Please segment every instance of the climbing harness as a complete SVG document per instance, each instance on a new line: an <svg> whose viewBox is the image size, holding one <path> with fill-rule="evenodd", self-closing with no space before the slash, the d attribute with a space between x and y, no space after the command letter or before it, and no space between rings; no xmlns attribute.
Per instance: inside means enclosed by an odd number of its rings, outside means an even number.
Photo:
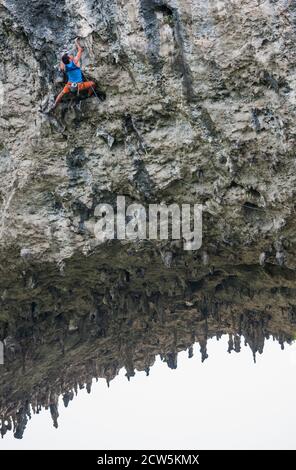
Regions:
<svg viewBox="0 0 296 470"><path fill-rule="evenodd" d="M72 94L76 94L79 95L79 88L78 83L71 83L70 86L70 90Z"/></svg>

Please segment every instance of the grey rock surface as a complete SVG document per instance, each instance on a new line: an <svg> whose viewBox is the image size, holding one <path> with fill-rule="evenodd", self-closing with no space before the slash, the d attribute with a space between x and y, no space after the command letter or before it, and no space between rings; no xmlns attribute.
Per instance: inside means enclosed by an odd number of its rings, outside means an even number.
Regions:
<svg viewBox="0 0 296 470"><path fill-rule="evenodd" d="M205 222L205 242L237 244L241 251L254 245L253 259L257 261L261 251L265 251L269 242L284 237L294 246L295 120L295 6L290 1L262 2L255 0L230 2L224 1L185 0L181 1L143 0L105 2L94 0L40 1L6 0L1 2L0 18L1 38L1 78L4 94L0 118L1 137L0 164L0 240L5 253L12 246L32 251L32 257L59 262L77 252L83 253L94 240L92 229L96 203L112 201L115 194L124 194L133 201L198 202L204 204ZM73 38L81 35L86 51L83 64L87 76L95 80L106 94L106 101L99 104L96 99L83 102L80 111L66 104L50 119L39 111L48 100L52 102L61 86L56 73L62 51L73 49ZM287 254L287 263L294 267L294 257Z"/></svg>

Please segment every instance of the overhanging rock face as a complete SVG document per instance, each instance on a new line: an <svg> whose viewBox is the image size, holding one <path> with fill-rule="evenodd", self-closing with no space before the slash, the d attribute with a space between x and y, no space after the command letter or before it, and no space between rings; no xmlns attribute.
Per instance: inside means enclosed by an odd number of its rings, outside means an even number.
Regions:
<svg viewBox="0 0 296 470"><path fill-rule="evenodd" d="M160 264L160 256L153 258L152 253L148 264L144 253L134 254L126 267L123 258L117 263L113 249L83 259L79 256L70 260L62 273L50 266L44 266L41 272L33 265L19 278L6 280L5 299L1 305L1 336L4 340L5 362L1 367L0 386L0 415L2 419L2 435L13 428L15 436L21 439L32 411L37 413L43 407L50 408L55 426L58 418L58 399L62 394L66 407L78 389L86 387L90 391L93 378L104 378L109 383L118 373L121 368L125 368L128 379L139 370L148 373L158 354L172 368L176 368L178 352L186 350L191 358L194 343L199 342L202 362L207 358L207 341L211 338L229 334L228 351L240 352L242 339L251 348L255 361L257 352L262 354L265 340L273 337L283 347L294 340L296 328L295 273L287 268L267 264L263 267L247 265L231 267L227 264L209 272L201 268L198 259L185 262L175 254L174 265L169 268Z"/></svg>
<svg viewBox="0 0 296 470"><path fill-rule="evenodd" d="M147 369L159 353L174 368L176 364L176 353L199 341L204 359L206 338L225 333L230 334L230 349L239 350L238 337L243 335L255 354L262 351L264 339L273 334L282 344L294 339L296 306L295 295L295 69L296 11L294 2L242 0L237 2L202 0L132 0L122 1L74 0L54 1L2 0L0 6L0 338L5 343L5 365L1 367L1 412L3 433L15 422L17 438L22 435L31 402L35 407L50 406L56 423L56 398L97 376L111 379L123 365L130 376L135 368ZM128 203L203 204L203 245L199 251L184 253L181 241L117 241L101 244L95 236L95 209L99 203L115 204L118 195L124 195ZM98 84L100 103L95 97L77 104L66 100L54 114L43 113L62 87L57 68L62 53L73 48L73 39L79 35L85 48L83 66L86 76Z"/></svg>

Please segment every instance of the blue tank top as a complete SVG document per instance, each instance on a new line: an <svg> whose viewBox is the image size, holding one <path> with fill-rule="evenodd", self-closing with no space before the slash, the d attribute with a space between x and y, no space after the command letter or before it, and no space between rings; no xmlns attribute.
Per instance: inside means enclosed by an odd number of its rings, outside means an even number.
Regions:
<svg viewBox="0 0 296 470"><path fill-rule="evenodd" d="M82 73L80 67L78 67L73 61L69 63L71 64L66 64L66 70L68 81L68 82L75 83L79 83L83 82L83 78Z"/></svg>

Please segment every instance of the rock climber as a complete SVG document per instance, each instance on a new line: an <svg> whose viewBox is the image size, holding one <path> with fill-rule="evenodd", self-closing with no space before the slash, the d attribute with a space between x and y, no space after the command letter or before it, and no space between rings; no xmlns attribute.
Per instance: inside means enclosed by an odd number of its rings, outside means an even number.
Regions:
<svg viewBox="0 0 296 470"><path fill-rule="evenodd" d="M76 92L78 93L84 90L88 90L88 95L92 96L94 93L95 82L91 81L84 81L80 63L81 58L84 48L80 45L78 37L75 41L75 44L77 49L77 53L75 57L67 53L62 56L62 60L60 66L60 70L66 73L68 82L62 91L57 97L54 105L52 109L54 110L62 100L63 96L72 92Z"/></svg>

